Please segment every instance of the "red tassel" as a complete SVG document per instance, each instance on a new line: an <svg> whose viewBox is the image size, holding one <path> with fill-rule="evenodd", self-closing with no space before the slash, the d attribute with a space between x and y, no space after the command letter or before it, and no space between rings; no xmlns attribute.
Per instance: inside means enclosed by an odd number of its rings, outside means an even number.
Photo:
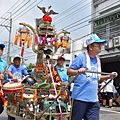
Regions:
<svg viewBox="0 0 120 120"><path fill-rule="evenodd" d="M0 95L4 104L4 106L6 106L8 102L4 97L4 93L3 95L2 91L0 91Z"/></svg>
<svg viewBox="0 0 120 120"><path fill-rule="evenodd" d="M22 47L21 53L21 57L25 56L24 55L24 47Z"/></svg>
<svg viewBox="0 0 120 120"><path fill-rule="evenodd" d="M59 55L58 61L59 60L63 57L61 56L64 56L64 53L62 53L60 57Z"/></svg>

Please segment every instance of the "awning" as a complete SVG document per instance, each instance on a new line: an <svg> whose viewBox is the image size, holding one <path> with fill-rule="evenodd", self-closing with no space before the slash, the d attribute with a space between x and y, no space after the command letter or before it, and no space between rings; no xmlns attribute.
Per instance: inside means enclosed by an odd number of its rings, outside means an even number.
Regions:
<svg viewBox="0 0 120 120"><path fill-rule="evenodd" d="M100 55L99 58L100 58L102 62L111 62L120 61L120 52L118 53L114 53L110 54Z"/></svg>

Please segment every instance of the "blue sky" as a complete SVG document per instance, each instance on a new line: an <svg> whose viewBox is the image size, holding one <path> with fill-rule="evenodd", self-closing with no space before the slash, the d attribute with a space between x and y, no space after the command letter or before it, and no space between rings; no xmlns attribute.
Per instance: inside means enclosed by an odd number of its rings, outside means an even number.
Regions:
<svg viewBox="0 0 120 120"><path fill-rule="evenodd" d="M37 7L37 5L41 7L46 7L46 8L51 5L54 11L60 13L57 15L52 15L53 20L52 24L54 24L57 30L58 31L64 28L65 27L71 25L72 23L73 25L69 27L73 27L67 30L71 32L70 37L73 39L79 38L89 33L90 33L90 26L82 27L87 24L88 24L88 22L78 25L76 25L84 21L89 19L90 18L82 19L89 15L91 10L90 8L91 4L88 4L92 1L90 0L44 0L40 3L40 0L9 0L9 3L8 0L3 0L5 1L0 1L0 17L5 18L9 18L10 13L8 12L11 12L13 20L12 27L11 42L15 41L14 40L14 37L16 33L16 30L20 27L19 24L20 22L24 22L29 24L34 27L35 27L35 18L40 18L44 15L43 14ZM0 28L0 32L2 29L4 31L1 32L0 33L0 41L3 42L8 41L9 37L9 31L4 27L1 27ZM21 49L17 46L12 45L11 52L11 56L12 56L17 53L21 53L20 52ZM9 25L9 21L3 22L3 19L0 19L0 24L5 25ZM81 4L79 5L77 5L68 11L63 14L63 12L77 3ZM17 11L20 6L25 5L23 4L28 3L18 11ZM32 51L30 47L29 49L25 49L26 53L28 52L26 51ZM5 56L7 51L7 47L3 55ZM16 6L12 6L16 3L17 2ZM75 24L74 24L76 21L80 21ZM27 55L29 54L25 54L26 59L27 57ZM24 13L27 11L28 11L25 15ZM32 55L33 55L33 53L29 53ZM32 8L33 7L31 6L35 6L35 7ZM29 10L31 7L32 9L30 10ZM77 28L80 28L81 26L81 29L79 29ZM9 8L13 7L12 8L12 9ZM24 15L22 16L23 13ZM20 16L21 14L21 17L18 16ZM15 52L12 51L14 50ZM37 4L38 2L39 4ZM75 25L75 27L72 26L74 26ZM74 30L76 31L73 31Z"/></svg>

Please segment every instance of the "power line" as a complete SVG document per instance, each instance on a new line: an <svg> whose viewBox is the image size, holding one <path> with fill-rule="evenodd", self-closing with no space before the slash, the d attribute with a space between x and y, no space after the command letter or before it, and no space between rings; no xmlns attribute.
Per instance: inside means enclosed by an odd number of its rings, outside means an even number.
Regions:
<svg viewBox="0 0 120 120"><path fill-rule="evenodd" d="M91 23L84 25L81 27L79 27L69 32L73 32L77 30L87 26L92 24L94 23L89 24ZM108 29L118 27L120 25L113 25L108 28ZM99 28L100 29L96 31L100 31L100 34L104 29L108 30L105 28L103 29L102 27L101 29ZM83 22L82 22L78 24L77 25L87 22L85 21ZM94 18L98 17L97 16L91 19L94 20ZM104 25L103 23L101 26L98 27L100 27ZM115 20L113 21L115 21L119 20L117 19ZM72 28L71 26L69 29ZM99 16L99 15L98 14L98 16ZM106 24L106 23L105 22L105 24ZM73 25L73 27L74 27L74 26ZM67 30L68 30L68 29L67 28ZM94 32L95 32L95 31L94 30Z"/></svg>
<svg viewBox="0 0 120 120"><path fill-rule="evenodd" d="M38 4L42 2L44 0L42 0L29 9L24 13L15 19L14 21L18 19L19 18L24 15L31 10Z"/></svg>
<svg viewBox="0 0 120 120"><path fill-rule="evenodd" d="M68 25L61 29L62 30L63 29L67 29L68 27L72 26L77 23L89 17L90 17L95 14L107 8L108 7L109 7L119 2L120 2L119 0L101 9L100 10L93 13L85 17L74 22ZM79 24L75 25L78 26L78 25ZM96 18L95 16L94 18ZM75 27L75 26L74 25L74 27ZM71 28L72 28L73 27L71 27Z"/></svg>
<svg viewBox="0 0 120 120"><path fill-rule="evenodd" d="M17 17L17 19L18 19L18 18Z"/></svg>
<svg viewBox="0 0 120 120"><path fill-rule="evenodd" d="M108 29L115 28L117 26L117 27L120 26L120 25L112 25L112 26L108 28ZM76 39L77 40L79 40L87 36L88 36L88 34L80 38ZM112 34L116 33L119 33L119 31L115 32L111 32L111 34L114 33ZM32 53L32 52L24 51L27 53ZM103 31L103 27L102 29L98 29L102 31ZM75 42L75 39L74 40L71 42ZM103 23L102 26L104 25ZM101 33L101 32L100 31L100 33ZM90 34L91 34L91 33L90 32ZM107 37L107 34L106 35ZM35 53L33 53L33 54L34 54ZM106 29L106 30L107 30L107 29Z"/></svg>
<svg viewBox="0 0 120 120"><path fill-rule="evenodd" d="M69 8L62 12L53 18L55 19L55 20L69 12L74 9L78 6L82 4L80 3L84 0L82 0L78 2Z"/></svg>
<svg viewBox="0 0 120 120"><path fill-rule="evenodd" d="M28 4L31 0L29 0L25 3L18 9L12 14L12 16L16 14L14 13L20 12L20 10Z"/></svg>
<svg viewBox="0 0 120 120"><path fill-rule="evenodd" d="M89 35L93 33L96 33L96 31L94 31L81 37L73 39L72 42L75 42L83 38L87 37ZM110 27L108 29L110 28L111 29L111 28L114 28L117 27L118 25L115 26L113 25L112 27ZM114 33L119 33L119 31L116 32L110 32L114 34ZM104 28L101 28L101 31L103 31L102 29ZM106 36L107 34L105 34ZM106 29L106 30L108 30ZM120 25L119 25L120 26ZM114 27L113 27L114 26ZM100 29L99 29L100 30Z"/></svg>
<svg viewBox="0 0 120 120"><path fill-rule="evenodd" d="M88 26L89 24L90 26L89 22L88 24L82 26L70 31L68 32L75 32L75 31Z"/></svg>
<svg viewBox="0 0 120 120"><path fill-rule="evenodd" d="M81 2L83 0L79 1ZM41 2L40 0L39 4ZM17 8L19 5L16 7ZM15 11L14 14L16 13ZM37 2L37 4L38 4L38 3ZM18 10L17 9L17 11L18 11ZM12 13L12 15L13 15L13 14Z"/></svg>
<svg viewBox="0 0 120 120"><path fill-rule="evenodd" d="M98 12L97 10L96 14ZM115 4L115 3L114 2L114 4Z"/></svg>
<svg viewBox="0 0 120 120"><path fill-rule="evenodd" d="M18 3L18 7L17 5L13 10L14 11L15 10L21 5L22 5L25 0L23 0L19 5ZM16 11L12 14L11 14L10 18L11 17L19 10ZM7 22L5 21L7 20L4 20L2 23L2 24ZM1 33L4 29L4 27L0 32ZM9 19L8 17L4 19ZM17 4L12 5L15 6ZM26 5L25 3L22 7L25 5ZM8 13L12 13L12 11L10 12ZM10 10L9 8L8 12Z"/></svg>
<svg viewBox="0 0 120 120"><path fill-rule="evenodd" d="M16 9L14 9L10 12L9 10L15 7L14 6L16 6L19 2L21 0L18 0L8 11L1 16L2 19L3 15L4 17L5 19L7 17L7 19L9 19L8 15L5 16L4 16L6 13L10 14L8 13L13 13L11 12L18 8L20 4L21 5L24 1L26 0L24 0L16 7L15 8ZM4 21L2 22L1 20L2 24L6 22L6 20L4 19Z"/></svg>
<svg viewBox="0 0 120 120"><path fill-rule="evenodd" d="M55 24L59 24L61 20L62 21L65 20L71 17L72 16L73 16L78 13L79 13L80 10L84 10L84 9L89 6L86 5L90 5L91 2L90 2L85 5L81 7L69 14L59 20L53 23Z"/></svg>
<svg viewBox="0 0 120 120"><path fill-rule="evenodd" d="M19 4L11 11L12 15L11 15L13 17L13 15L14 15L25 7L24 6L26 6L31 0L28 0L26 3L24 3L25 0L22 1L22 2L19 3ZM13 6L17 4L15 4ZM20 15L21 13L19 13ZM5 20L4 22L6 22ZM8 10L9 11L10 9ZM22 4L23 4L23 5ZM21 5L22 5L22 6ZM28 6L29 7L29 6Z"/></svg>
<svg viewBox="0 0 120 120"><path fill-rule="evenodd" d="M36 4L35 5L33 3L35 3L35 2L32 2L32 4L29 5L26 9L24 9L24 11L27 10L25 13L22 14L22 12L20 12L18 15L20 15L20 16L18 16L19 17L15 16L13 19L14 19L13 22L31 10L30 10L33 9L37 4L41 3L43 0L41 0ZM13 15L16 13L20 10L20 8L23 8L24 6L27 5L28 2L31 1L31 0L28 1L21 7L15 12L12 15ZM0 34L4 29L3 29L0 31ZM31 5L34 5L32 8ZM14 18L17 17L15 20ZM30 8L29 10L28 8ZM34 1L37 1L37 0ZM31 8L30 8L31 7ZM28 9L28 10L27 10ZM5 21L4 21L5 22Z"/></svg>
<svg viewBox="0 0 120 120"><path fill-rule="evenodd" d="M2 18L5 14L9 12L9 10L13 8L20 0L19 0L13 4L12 7L11 7L7 10L8 11L4 13L1 17Z"/></svg>
<svg viewBox="0 0 120 120"><path fill-rule="evenodd" d="M116 1L118 2L113 3L110 5L106 7L105 7L102 9L93 13L93 14L89 15L90 16L106 8L113 5L114 4L120 2L120 1ZM91 24L87 24L83 26L75 29L69 32L73 32L77 30L87 26ZM89 35L90 34L87 34L79 38L74 39L74 42L77 40L81 39ZM87 15L87 17L83 18L82 19L82 20L88 17ZM73 23L71 24L69 25L71 25L75 24ZM74 27L78 26L78 24L75 26ZM94 18L96 18L95 16ZM72 26L71 28L73 28ZM92 31L91 33L93 33ZM94 19L93 18L93 20L94 20ZM86 22L87 22L87 21L86 20ZM75 23L76 23L76 22L75 21ZM83 22L82 21L82 23L83 23ZM81 24L81 23L80 22L80 24ZM67 27L68 27L68 26L67 25ZM63 29L64 29L64 28L63 27ZM67 28L67 30L68 30L68 29Z"/></svg>

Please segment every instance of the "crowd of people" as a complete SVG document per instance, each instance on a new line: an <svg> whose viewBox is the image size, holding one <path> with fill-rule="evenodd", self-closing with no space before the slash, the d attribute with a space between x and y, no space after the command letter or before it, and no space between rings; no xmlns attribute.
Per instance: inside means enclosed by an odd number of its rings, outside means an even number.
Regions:
<svg viewBox="0 0 120 120"><path fill-rule="evenodd" d="M21 56L17 54L14 56L13 61L13 65L12 63L9 67L9 69L7 64L6 61L4 61L1 57L3 53L3 51L5 47L5 45L4 44L0 44L0 79L3 85L6 83L11 82L9 83L13 82L11 83L18 82L22 82L23 75L24 76L25 76L29 74L27 71L27 69L21 65ZM68 83L68 79L67 70L64 66L65 61L65 57L63 56L58 56L57 63L54 67L54 68L58 74L62 85L66 85ZM4 109L3 102L0 96L0 113L2 113ZM15 118L11 116L8 116L8 120L15 120ZM33 68L30 74L32 76L34 76L34 68ZM55 79L56 82L57 78L57 76ZM6 75L5 73L6 70Z"/></svg>
<svg viewBox="0 0 120 120"><path fill-rule="evenodd" d="M4 61L1 57L2 57L5 46L4 44L0 44L0 78L2 84L5 84L7 82L11 82L10 79L14 82L20 82L22 80L22 76L25 75L29 74L28 73L27 70L23 67L22 67L20 63L21 63L21 57L19 55L15 55L13 60L13 64L8 68L10 69L7 69L8 65L7 65L6 61ZM4 105L3 107L4 104L0 96L0 113L2 113L4 109ZM10 116L8 116L8 119L10 120L14 120L16 119Z"/></svg>
<svg viewBox="0 0 120 120"><path fill-rule="evenodd" d="M54 67L55 72L57 73L62 85L67 85L69 82L69 76L77 76L74 82L71 98L72 98L71 116L71 120L82 120L82 119L86 120L90 120L94 119L95 120L99 120L100 104L99 105L98 94L98 81L102 81L101 85L106 85L104 84L110 80L108 79L115 79L113 78L117 77L117 73L113 72L109 75L103 75L95 73L91 73L87 72L88 70L92 71L101 72L101 65L100 60L97 55L101 52L101 49L102 45L107 41L101 39L95 34L91 34L86 41L87 49L86 51L78 55L72 62L68 69L64 68L65 58L64 56L58 56L57 63ZM2 80L6 80L6 75L4 75L4 71L7 70L8 76L8 78L13 80L13 82L21 82L23 76L28 74L27 69L20 65L21 58L19 55L15 55L13 60L13 64L10 66L8 70L7 69L7 64L1 57L2 56L5 45L4 44L0 44L0 78ZM106 106L106 99L110 100L109 101L109 107L112 107L112 102L113 92L112 88L113 84L113 80L112 80L106 88L103 88L101 92L102 92L103 106ZM0 114L3 110L3 104L1 98L0 101ZM34 68L31 73L31 75L34 75ZM56 80L54 77L55 82L57 81L57 77Z"/></svg>

